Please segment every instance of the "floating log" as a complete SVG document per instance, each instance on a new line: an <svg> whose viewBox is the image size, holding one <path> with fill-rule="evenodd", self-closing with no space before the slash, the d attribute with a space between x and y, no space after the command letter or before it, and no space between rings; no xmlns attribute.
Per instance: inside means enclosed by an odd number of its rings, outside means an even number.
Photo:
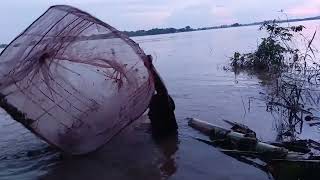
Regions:
<svg viewBox="0 0 320 180"><path fill-rule="evenodd" d="M246 135L241 133L235 132L232 131L216 125L211 124L207 122L194 118L188 118L188 122L189 126L197 130L210 137L211 140L219 140L223 139L226 141L231 141L233 145L234 144L238 144L241 148L240 150L256 152L256 153L264 155L264 157L268 158L285 158L288 154L289 151L285 148L279 147L262 142L258 141L256 138L246 137ZM245 146L241 146L241 145L245 144ZM234 148L233 146L232 149Z"/></svg>

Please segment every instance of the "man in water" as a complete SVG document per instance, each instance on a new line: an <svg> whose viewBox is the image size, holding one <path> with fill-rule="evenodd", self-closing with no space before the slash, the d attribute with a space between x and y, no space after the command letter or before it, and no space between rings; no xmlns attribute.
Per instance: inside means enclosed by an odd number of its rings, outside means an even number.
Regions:
<svg viewBox="0 0 320 180"><path fill-rule="evenodd" d="M152 133L155 138L163 138L173 134L176 134L178 128L174 112L175 108L175 105L173 100L168 93L168 92L162 80L152 63L152 56L148 54L148 65L154 80L155 88L156 92L153 96L149 105L149 110L148 115L151 122L152 129Z"/></svg>

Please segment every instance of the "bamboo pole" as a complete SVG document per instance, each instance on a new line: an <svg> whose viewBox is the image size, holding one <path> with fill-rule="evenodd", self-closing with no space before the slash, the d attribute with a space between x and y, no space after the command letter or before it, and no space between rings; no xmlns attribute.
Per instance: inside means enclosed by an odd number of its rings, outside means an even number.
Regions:
<svg viewBox="0 0 320 180"><path fill-rule="evenodd" d="M265 155L266 157L279 158L285 158L288 154L289 151L285 148L279 147L262 142L258 141L256 138L246 137L245 134L240 133L232 131L216 125L211 124L207 122L194 118L188 118L188 125L193 128L210 137L211 140L221 139L223 138L227 141L231 141L237 144L241 145L241 143L249 143L249 147L245 150L254 152Z"/></svg>

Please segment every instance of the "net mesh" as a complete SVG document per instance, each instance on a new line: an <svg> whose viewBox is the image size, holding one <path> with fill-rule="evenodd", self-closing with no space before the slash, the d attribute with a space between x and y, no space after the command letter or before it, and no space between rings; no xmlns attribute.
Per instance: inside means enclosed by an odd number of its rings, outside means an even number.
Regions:
<svg viewBox="0 0 320 180"><path fill-rule="evenodd" d="M8 46L2 53L0 57L0 92L9 104L17 108L27 118L31 120L26 126L48 142L67 152L74 154L83 154L94 150L110 140L125 127L140 116L147 108L154 91L153 81L150 72L145 63L149 63L146 56L139 46L123 34L107 24L78 9L68 6L54 6L49 9L12 42Z"/></svg>

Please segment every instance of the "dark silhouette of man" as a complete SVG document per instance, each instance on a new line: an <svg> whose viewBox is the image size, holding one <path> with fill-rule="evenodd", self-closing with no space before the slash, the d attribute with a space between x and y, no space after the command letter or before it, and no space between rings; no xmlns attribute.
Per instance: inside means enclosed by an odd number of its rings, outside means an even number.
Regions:
<svg viewBox="0 0 320 180"><path fill-rule="evenodd" d="M168 93L168 92L162 80L152 63L152 56L148 54L148 64L149 70L150 70L154 80L154 83L156 92L153 96L149 105L149 110L148 114L149 118L151 121L152 133L155 138L163 138L173 134L176 134L178 128L174 112L175 108L175 104L173 100Z"/></svg>

